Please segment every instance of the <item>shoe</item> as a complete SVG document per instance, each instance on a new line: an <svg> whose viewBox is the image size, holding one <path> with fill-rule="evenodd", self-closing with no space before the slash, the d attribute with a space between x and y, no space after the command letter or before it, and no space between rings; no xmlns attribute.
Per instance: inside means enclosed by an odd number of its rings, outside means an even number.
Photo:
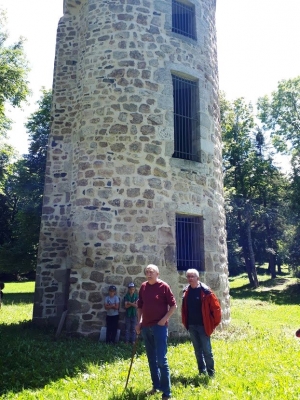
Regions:
<svg viewBox="0 0 300 400"><path fill-rule="evenodd" d="M208 371L208 375L210 378L214 378L215 376L215 371Z"/></svg>
<svg viewBox="0 0 300 400"><path fill-rule="evenodd" d="M163 395L162 398L162 400L174 400L169 396L167 396Z"/></svg>
<svg viewBox="0 0 300 400"><path fill-rule="evenodd" d="M158 391L154 388L151 388L153 389L147 391L146 394L147 396L151 396L156 394L157 392Z"/></svg>

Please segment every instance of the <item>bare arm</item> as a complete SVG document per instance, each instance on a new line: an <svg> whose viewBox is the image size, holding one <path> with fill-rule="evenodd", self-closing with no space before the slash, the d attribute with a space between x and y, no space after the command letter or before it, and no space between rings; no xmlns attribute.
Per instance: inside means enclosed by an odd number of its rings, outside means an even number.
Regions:
<svg viewBox="0 0 300 400"><path fill-rule="evenodd" d="M137 308L137 324L135 329L137 334L140 334L141 330L142 314L142 310L141 308Z"/></svg>

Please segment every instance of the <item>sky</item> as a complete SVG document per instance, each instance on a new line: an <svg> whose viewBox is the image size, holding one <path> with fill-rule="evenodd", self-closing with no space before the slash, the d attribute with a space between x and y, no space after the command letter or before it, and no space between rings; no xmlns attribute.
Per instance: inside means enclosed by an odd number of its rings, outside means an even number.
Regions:
<svg viewBox="0 0 300 400"><path fill-rule="evenodd" d="M270 95L272 91L276 90L278 82L283 79L290 79L300 75L300 25L299 21L300 11L300 0L217 0L217 14L216 12L219 68L219 87L226 93L226 97L231 101L241 96L255 104L258 98L265 95ZM0 7L7 11L7 29L10 35L10 41L16 41L21 35L27 39L24 47L31 69L29 76L30 87L32 94L28 105L23 105L22 112L11 108L9 117L15 121L10 136L10 143L22 154L27 152L28 142L24 125L30 115L38 109L36 102L41 98L41 88L52 89L52 84L57 24L63 12L63 0L1 0Z"/></svg>

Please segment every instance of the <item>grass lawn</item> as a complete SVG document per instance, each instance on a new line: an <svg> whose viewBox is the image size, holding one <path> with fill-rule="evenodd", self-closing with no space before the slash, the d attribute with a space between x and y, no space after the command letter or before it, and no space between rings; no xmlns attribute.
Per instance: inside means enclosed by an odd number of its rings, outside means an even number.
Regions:
<svg viewBox="0 0 300 400"><path fill-rule="evenodd" d="M217 399L223 400L246 399L257 400L261 399L300 400L300 339L296 338L295 332L300 326L300 287L296 280L290 277L285 269L277 279L270 279L263 269L259 269L260 287L254 291L250 289L245 274L230 279L231 295L231 323L227 330L214 332L212 342L216 366L216 378L198 377L196 362L190 341L169 341L168 356L171 372L173 397L178 400ZM131 348L122 343L112 346L82 338L69 338L63 333L57 341L54 340L55 331L49 328L39 329L31 325L33 293L34 287L33 281L25 283L6 283L4 291L3 303L0 313L0 337L1 341L0 354L0 399L99 400L139 400L147 399L145 393L151 386L147 361L142 342L138 344L137 356L134 360L127 390L124 392L131 356ZM150 398L156 400L161 399L161 393Z"/></svg>

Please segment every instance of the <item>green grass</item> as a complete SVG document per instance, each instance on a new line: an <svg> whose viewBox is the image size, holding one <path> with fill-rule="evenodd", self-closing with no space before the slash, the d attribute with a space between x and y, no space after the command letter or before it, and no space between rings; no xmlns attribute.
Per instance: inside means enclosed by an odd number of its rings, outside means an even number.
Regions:
<svg viewBox="0 0 300 400"><path fill-rule="evenodd" d="M171 372L173 396L176 400L218 399L222 400L247 399L251 400L268 399L300 399L299 361L300 357L300 340L295 337L295 331L300 327L299 286L296 280L290 277L286 271L278 278L271 280L264 270L259 270L260 289L250 290L245 274L230 280L231 290L231 323L227 330L214 332L212 343L216 366L216 377L212 379L198 376L196 362L190 341L169 341L168 356ZM141 341L133 365L127 390L124 392L131 356L131 348L122 343L112 346L82 338L69 338L63 333L57 342L54 338L56 332L50 328L35 328L30 322L32 314L33 282L6 285L4 291L4 304L0 311L0 336L1 340L0 355L1 364L0 399L5 399L106 400L143 400L147 398L145 392L151 385L146 356ZM161 399L161 394L150 397L154 400Z"/></svg>

